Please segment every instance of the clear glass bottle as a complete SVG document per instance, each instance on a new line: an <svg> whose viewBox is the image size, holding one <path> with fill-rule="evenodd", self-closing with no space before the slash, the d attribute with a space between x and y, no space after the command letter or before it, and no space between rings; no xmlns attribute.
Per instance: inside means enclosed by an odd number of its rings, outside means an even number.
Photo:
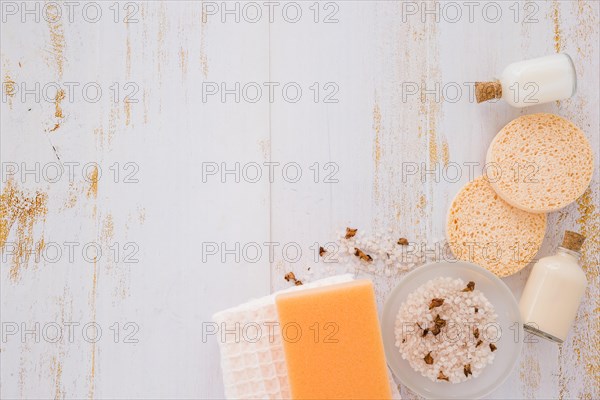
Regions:
<svg viewBox="0 0 600 400"><path fill-rule="evenodd" d="M558 343L562 343L566 338L569 330L574 320L587 284L587 280L584 272L579 265L580 250L585 238L577 233L566 230L562 244L558 249L557 254L540 259L533 267L521 297L519 305L524 324L524 330Z"/></svg>
<svg viewBox="0 0 600 400"><path fill-rule="evenodd" d="M496 98L501 98L513 107L523 107L552 102L569 98L575 94L577 85L577 78L574 64L569 55L562 53L513 63L507 66L496 81L486 82L476 82L475 86L477 103Z"/></svg>

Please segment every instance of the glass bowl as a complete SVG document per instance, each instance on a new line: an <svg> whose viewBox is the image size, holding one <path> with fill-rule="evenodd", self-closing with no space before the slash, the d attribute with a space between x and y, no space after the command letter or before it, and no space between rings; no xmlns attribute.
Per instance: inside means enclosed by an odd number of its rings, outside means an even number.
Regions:
<svg viewBox="0 0 600 400"><path fill-rule="evenodd" d="M501 385L508 377L518 361L522 349L523 341L522 322L517 302L508 286L492 273L477 265L462 261L433 263L422 266L407 274L391 293L385 303L381 321L384 346L387 362L392 371L399 381L414 392L426 398L433 399L443 398L450 399L482 398ZM401 304L405 301L408 295L426 282L439 277L460 278L466 282L475 281L477 290L481 290L493 306L498 316L499 338L495 343L498 348L492 364L488 364L477 378L472 378L462 383L434 382L414 371L407 360L403 360L399 351L395 344L395 320Z"/></svg>

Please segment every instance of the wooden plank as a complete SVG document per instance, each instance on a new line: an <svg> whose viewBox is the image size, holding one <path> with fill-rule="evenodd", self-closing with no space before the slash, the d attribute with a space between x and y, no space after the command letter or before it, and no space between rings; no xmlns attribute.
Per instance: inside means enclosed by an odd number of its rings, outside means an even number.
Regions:
<svg viewBox="0 0 600 400"><path fill-rule="evenodd" d="M17 95L2 104L2 162L30 163L69 162L98 162L99 174L95 185L85 180L79 170L72 182L64 178L55 183L16 176L15 186L26 193L40 189L47 198L46 211L21 238L16 222L7 238L9 242L33 240L62 244L65 240L80 243L73 263L64 256L54 263L30 260L18 267L18 278L11 279L12 262L2 263L2 322L36 324L78 322L73 342L21 341L17 333L2 344L2 398L41 398L58 397L84 398L139 397L215 398L223 396L216 339L202 344L202 325L215 311L269 292L269 263L247 264L231 255L222 263L220 254L201 259L202 242L225 243L231 249L236 242L269 240L269 189L267 179L255 184L235 182L232 175L224 185L219 174L202 179L202 163L228 163L263 160L263 142L268 139L268 104L221 102L217 96L203 103L202 82L223 82L266 81L268 77L268 27L266 23L252 24L221 23L218 15L203 22L201 3L181 2L173 4L150 2L146 3L115 3L121 12L116 24L111 2L102 4L102 18L96 23L87 22L77 13L73 24L64 19L51 25L44 20L21 23L18 13L2 25L2 74L18 84L57 82L97 83L104 92L97 104L81 98L80 88L61 102L64 118L55 118L55 101L21 101ZM105 254L94 263L81 259L81 245L96 242ZM82 339L81 326L92 321L102 329L102 338L94 344ZM118 102L113 101L115 82L120 90ZM129 94L135 103L124 104L123 96ZM110 247L121 250L116 262Z"/></svg>
<svg viewBox="0 0 600 400"><path fill-rule="evenodd" d="M296 24L276 23L271 33L272 76L281 81L318 82L334 81L339 85L338 104L306 102L273 104L272 118L272 158L283 162L293 160L303 165L332 162L339 166L339 184L274 182L272 190L272 237L284 243L299 242L306 255L299 261L280 257L274 265L272 281L276 288L287 286L282 277L290 269L301 279L331 273L322 263L314 263L314 242L325 243L336 237L334 233L347 226L385 235L401 235L430 246L443 239L446 211L455 193L474 175L482 174L487 146L501 127L522 113L551 112L566 116L585 128L594 148L598 149L597 90L598 41L597 30L597 4L544 2L479 4L469 21L468 8L462 4L459 22L448 6L440 2L439 22L425 11L435 8L434 3L410 3L416 6L390 2L371 3L353 2L339 4L338 24L317 24L307 19ZM507 382L489 397L494 398L555 398L561 396L597 397L593 383L597 354L594 327L597 294L593 284L589 287L580 319L569 344L562 349L546 342L527 343L521 362ZM558 51L568 51L581 67L579 79L585 83L573 100L520 110L502 103L473 105L472 81L496 77L508 63ZM597 281L593 254L597 254L597 173L590 193L566 210L550 215L549 232L539 257L553 253L565 228L588 231L587 266L590 281ZM374 275L380 302L402 275L389 277ZM505 280L519 298L530 268ZM461 175L457 182L443 177L453 163L459 164ZM404 167L417 165L418 175L403 176ZM589 361L582 365L574 362L576 354ZM415 395L401 387L402 395L411 398ZM501 14L493 14L498 6Z"/></svg>

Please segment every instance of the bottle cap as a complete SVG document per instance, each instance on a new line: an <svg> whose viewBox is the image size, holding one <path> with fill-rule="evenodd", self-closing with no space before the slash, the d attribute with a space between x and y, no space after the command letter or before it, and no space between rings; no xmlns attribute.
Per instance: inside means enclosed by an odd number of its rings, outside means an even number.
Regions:
<svg viewBox="0 0 600 400"><path fill-rule="evenodd" d="M575 232L566 230L564 236L563 241L561 247L577 252L579 252L585 240L585 237Z"/></svg>

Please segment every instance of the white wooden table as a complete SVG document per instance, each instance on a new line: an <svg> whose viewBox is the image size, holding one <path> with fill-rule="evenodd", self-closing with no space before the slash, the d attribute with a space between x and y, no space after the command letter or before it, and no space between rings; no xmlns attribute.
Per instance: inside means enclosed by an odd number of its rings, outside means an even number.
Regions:
<svg viewBox="0 0 600 400"><path fill-rule="evenodd" d="M429 3L384 1L284 2L277 4L191 1L29 3L2 1L1 62L3 87L1 109L2 219L1 320L1 398L222 398L223 392L216 339L202 341L202 328L214 312L290 285L282 276L290 270L304 280L327 273L322 262L315 262L315 243L331 242L340 229L353 225L363 232L392 232L423 244L443 240L446 211L453 196L469 178L469 165L479 175L487 146L501 126L523 113L552 112L570 119L585 130L599 158L599 3L590 1L474 2ZM519 366L491 398L600 398L600 352L598 270L600 262L599 176L597 167L591 190L575 204L549 216L548 232L540 256L552 253L566 228L587 235L583 264L590 282L575 326L562 348L547 342L526 343ZM474 105L471 81L493 78L511 61L568 51L577 66L579 85L575 98L519 111L503 103ZM380 303L403 275L373 275ZM519 297L530 268L505 280ZM453 163L460 166L460 180L444 179ZM421 175L422 168L437 169L442 179ZM404 398L415 396L399 387ZM418 174L406 173L416 165Z"/></svg>

